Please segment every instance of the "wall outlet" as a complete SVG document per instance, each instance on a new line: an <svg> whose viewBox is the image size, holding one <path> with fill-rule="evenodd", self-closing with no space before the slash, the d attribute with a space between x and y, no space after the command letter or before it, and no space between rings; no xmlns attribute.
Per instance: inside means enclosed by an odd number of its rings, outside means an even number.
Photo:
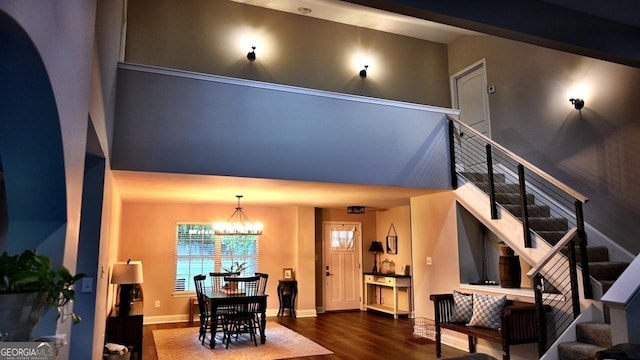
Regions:
<svg viewBox="0 0 640 360"><path fill-rule="evenodd" d="M160 306L160 300L155 300L154 306L156 307L154 308L159 308Z"/></svg>
<svg viewBox="0 0 640 360"><path fill-rule="evenodd" d="M427 257L426 260L426 264L428 265L432 265L432 259L431 257Z"/></svg>

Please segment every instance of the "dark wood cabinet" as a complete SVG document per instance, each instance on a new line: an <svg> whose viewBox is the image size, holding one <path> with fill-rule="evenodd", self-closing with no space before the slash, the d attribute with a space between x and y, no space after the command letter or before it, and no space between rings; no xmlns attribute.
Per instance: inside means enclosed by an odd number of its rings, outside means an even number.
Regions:
<svg viewBox="0 0 640 360"><path fill-rule="evenodd" d="M113 309L107 321L105 341L133 347L132 355L131 359L142 359L143 329L143 305L142 301L134 301L131 308L130 314L126 316L120 316L116 308Z"/></svg>
<svg viewBox="0 0 640 360"><path fill-rule="evenodd" d="M279 307L278 316L284 315L285 310L287 310L291 316L296 317L295 308L295 304L297 296L298 289L296 280L279 280L279 282L277 290L279 302Z"/></svg>

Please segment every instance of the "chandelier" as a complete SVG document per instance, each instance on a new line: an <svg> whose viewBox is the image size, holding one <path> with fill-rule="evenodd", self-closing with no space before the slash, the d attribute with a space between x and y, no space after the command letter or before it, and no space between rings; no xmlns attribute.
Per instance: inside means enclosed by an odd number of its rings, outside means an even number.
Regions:
<svg viewBox="0 0 640 360"><path fill-rule="evenodd" d="M240 195L235 195L238 200L238 204L232 215L228 218L226 222L217 222L213 224L214 235L262 235L263 228L263 224L258 222L251 222L247 215L242 211L242 207L240 205L240 199L244 196Z"/></svg>

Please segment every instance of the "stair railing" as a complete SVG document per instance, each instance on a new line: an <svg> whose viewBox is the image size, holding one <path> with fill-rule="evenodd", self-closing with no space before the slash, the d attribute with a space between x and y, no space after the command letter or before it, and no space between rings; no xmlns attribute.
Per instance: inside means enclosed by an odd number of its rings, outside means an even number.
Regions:
<svg viewBox="0 0 640 360"><path fill-rule="evenodd" d="M542 259L534 266L530 270L526 275L533 279L536 306L539 320L539 331L541 338L539 345L539 355L542 356L546 350L548 341L558 338L569 326L580 313L580 308L577 284L577 272L575 248L575 243L579 230L574 227L568 231L558 243L544 255ZM546 322L545 310L551 308L550 320ZM562 249L569 249L566 257L562 255ZM570 294L570 301L564 296L554 294ZM568 274L564 270L568 268L570 270Z"/></svg>
<svg viewBox="0 0 640 360"><path fill-rule="evenodd" d="M547 261L544 265L534 264L539 270L534 278L536 297L536 304L540 310L540 324L545 324L543 297L550 297L542 290L552 285L562 294L566 294L572 301L564 301L570 304L571 310L556 307L553 323L564 322L560 314L569 313L571 321L580 313L575 244L580 248L580 266L582 270L583 294L585 298L593 298L589 274L587 251L587 244L582 207L588 198L489 138L470 126L448 114L452 183L452 187L457 188L460 182L473 182L473 174L486 174L487 184L482 190L488 192L492 218L497 219L499 215L497 210L499 206L505 211L505 206L500 204L500 194L507 192L508 185L495 179L507 179L518 186L520 202L518 216L523 223L524 237L523 242L525 247L533 247L531 233L536 233L538 239L542 239L559 247L548 256L555 260L553 264ZM534 227L533 221L536 217L530 209L534 198L539 199L548 206L551 217L558 220L560 226L566 220L566 226L558 231L547 231ZM566 256L560 253L559 249L566 244L570 245ZM568 279L566 275L567 265L569 269ZM557 331L559 326L555 326L552 332ZM564 266L563 270L559 270L559 266ZM540 346L546 348L546 342ZM558 246L561 240L564 245Z"/></svg>

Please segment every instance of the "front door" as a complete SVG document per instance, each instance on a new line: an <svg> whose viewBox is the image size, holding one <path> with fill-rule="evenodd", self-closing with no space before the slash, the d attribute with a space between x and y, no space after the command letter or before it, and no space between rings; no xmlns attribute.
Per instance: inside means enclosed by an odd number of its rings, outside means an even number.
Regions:
<svg viewBox="0 0 640 360"><path fill-rule="evenodd" d="M360 263L361 255L360 247L361 241L361 223L347 223L325 222L323 229L324 267L324 278L325 310L329 311L355 309L359 309L360 305L361 281Z"/></svg>

